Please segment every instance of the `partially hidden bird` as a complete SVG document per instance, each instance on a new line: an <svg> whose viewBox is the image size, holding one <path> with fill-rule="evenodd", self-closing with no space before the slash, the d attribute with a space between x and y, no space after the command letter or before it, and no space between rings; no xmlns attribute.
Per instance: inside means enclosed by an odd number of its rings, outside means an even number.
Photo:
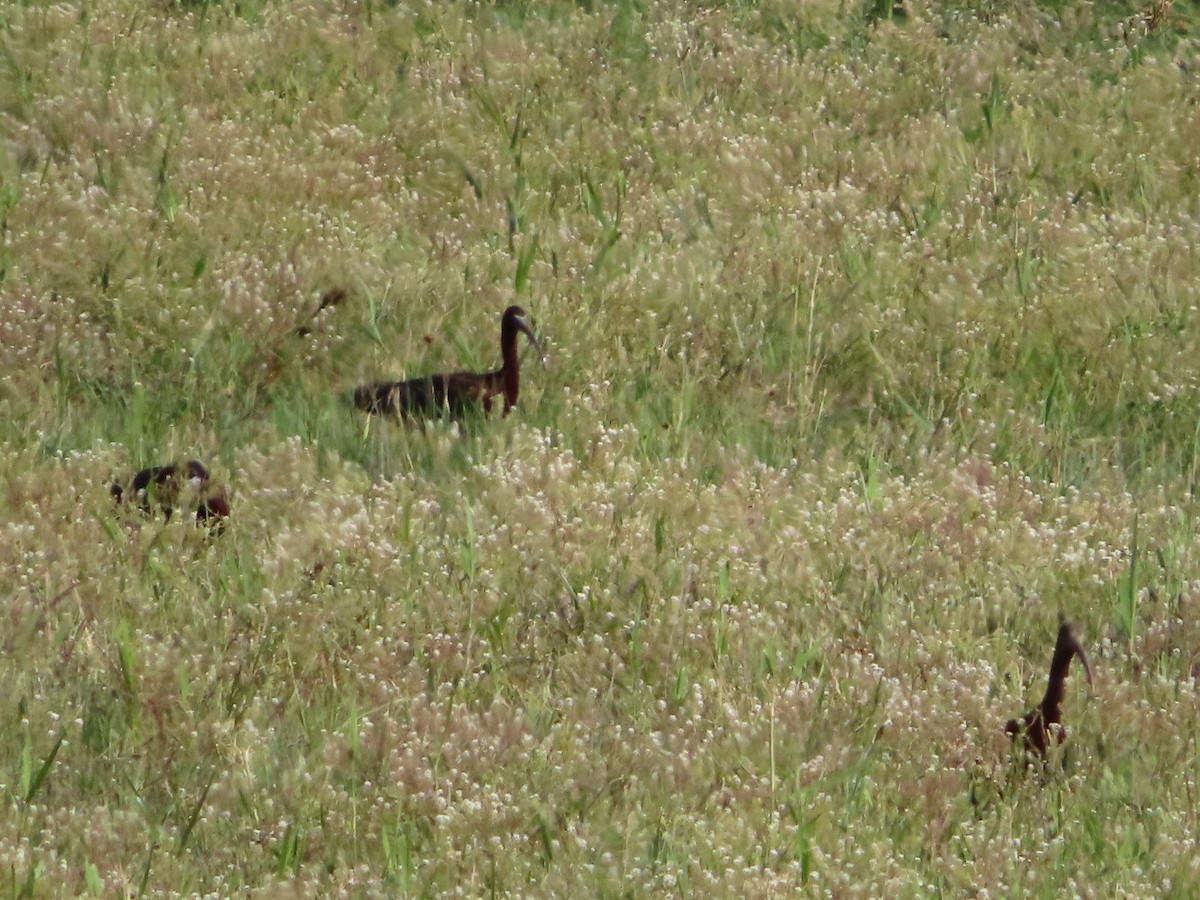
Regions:
<svg viewBox="0 0 1200 900"><path fill-rule="evenodd" d="M135 473L127 483L114 482L110 488L111 495L118 504L126 500L135 504L144 513L149 514L155 504L163 514L165 521L169 522L175 509L181 507L194 508L195 521L217 531L222 531L230 510L224 487L213 484L206 468L198 460L189 460L182 465L174 464L147 467Z"/></svg>
<svg viewBox="0 0 1200 900"><path fill-rule="evenodd" d="M1052 657L1046 692L1040 704L1028 712L1020 719L1010 719L1006 724L1006 732L1015 739L1023 737L1024 749L1037 756L1044 757L1051 743L1061 743L1067 735L1061 723L1062 705L1065 694L1065 684L1072 659L1078 657L1083 667L1086 679L1091 685L1092 674L1085 652L1070 622L1063 622L1060 626Z"/></svg>
<svg viewBox="0 0 1200 900"><path fill-rule="evenodd" d="M357 387L354 392L354 405L368 414L392 415L408 419L438 418L446 415L459 419L472 410L482 407L484 414L490 413L496 396L503 396L503 416L507 416L517 401L520 387L520 376L517 343L518 334L524 334L542 356L542 347L528 321L528 314L519 306L511 305L502 314L500 336L502 364L499 369L484 373L462 372L428 375L405 380L373 382Z"/></svg>

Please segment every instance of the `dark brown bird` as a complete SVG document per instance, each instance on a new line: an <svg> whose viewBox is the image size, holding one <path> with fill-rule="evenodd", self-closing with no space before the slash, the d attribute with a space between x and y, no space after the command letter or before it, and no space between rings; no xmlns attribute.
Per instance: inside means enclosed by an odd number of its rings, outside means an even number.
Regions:
<svg viewBox="0 0 1200 900"><path fill-rule="evenodd" d="M1091 671L1083 648L1078 640L1070 623L1064 622L1060 626L1052 658L1046 692L1040 705L1025 714L1021 720L1011 719L1006 724L1006 732L1015 738L1023 733L1025 749L1039 756L1044 757L1051 742L1060 743L1065 739L1066 733L1061 723L1062 704L1065 694L1065 683L1072 658L1077 655L1084 669L1088 684L1092 683Z"/></svg>
<svg viewBox="0 0 1200 900"><path fill-rule="evenodd" d="M435 418L447 414L453 417L462 417L470 410L481 406L485 414L490 413L495 396L502 394L504 401L503 416L507 415L518 399L520 381L517 342L518 333L524 333L541 355L542 348L527 321L527 314L521 307L513 305L504 311L501 321L501 336L502 366L495 371L482 373L463 372L437 374L399 381L369 383L354 389L354 403L357 408L371 414L386 414L409 418Z"/></svg>
<svg viewBox="0 0 1200 900"><path fill-rule="evenodd" d="M177 506L183 505L185 486L190 487L197 500L195 515L196 521L220 533L224 527L224 521L231 513L223 487L211 485L209 473L199 461L189 460L182 467L175 464L148 467L137 472L124 488L119 482L111 485L110 492L117 504L122 502L128 492L130 501L136 504L143 513L149 514L156 503L168 523Z"/></svg>

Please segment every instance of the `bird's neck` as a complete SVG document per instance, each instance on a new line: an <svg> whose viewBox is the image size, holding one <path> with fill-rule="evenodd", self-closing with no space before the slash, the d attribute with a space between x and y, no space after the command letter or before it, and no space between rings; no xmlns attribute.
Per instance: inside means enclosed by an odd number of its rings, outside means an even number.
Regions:
<svg viewBox="0 0 1200 900"><path fill-rule="evenodd" d="M519 392L519 363L517 347L518 330L514 328L504 328L501 335L502 351L502 368L497 372L505 397L505 413L516 403Z"/></svg>
<svg viewBox="0 0 1200 900"><path fill-rule="evenodd" d="M1045 697L1042 706L1047 722L1058 722L1061 712L1061 705L1065 695L1065 684L1071 661L1076 652L1076 644L1061 634L1053 654Z"/></svg>

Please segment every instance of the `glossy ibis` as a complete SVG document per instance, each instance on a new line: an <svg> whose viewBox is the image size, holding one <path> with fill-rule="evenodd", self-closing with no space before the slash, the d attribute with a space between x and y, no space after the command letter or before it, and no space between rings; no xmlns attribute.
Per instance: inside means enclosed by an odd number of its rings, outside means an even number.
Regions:
<svg viewBox="0 0 1200 900"><path fill-rule="evenodd" d="M175 464L148 467L137 472L125 487L116 482L111 485L110 492L116 502L121 503L128 492L130 502L135 503L142 512L149 514L155 504L163 514L168 523L176 507L190 505L190 498L195 500L195 520L218 532L222 531L230 511L224 489L211 483L209 473L199 461L189 460L182 467Z"/></svg>
<svg viewBox="0 0 1200 900"><path fill-rule="evenodd" d="M1053 653L1046 692L1040 705L1026 713L1022 719L1011 719L1006 724L1006 732L1015 738L1023 733L1025 749L1038 756L1044 757L1051 742L1061 743L1065 736L1065 730L1061 724L1061 708L1065 693L1065 683L1072 658L1078 656L1084 670L1088 684L1092 683L1091 671L1083 648L1078 640L1070 623L1063 622L1060 627Z"/></svg>
<svg viewBox="0 0 1200 900"><path fill-rule="evenodd" d="M485 414L490 413L495 396L503 394L504 403L503 415L507 415L518 399L520 381L517 342L518 333L524 333L541 355L542 348L527 320L527 314L520 306L512 305L504 311L501 321L501 338L502 366L497 370L483 373L461 372L424 376L406 380L364 384L354 390L354 403L357 408L371 414L387 414L407 418L435 418L447 414L453 417L462 417L470 410L481 406Z"/></svg>

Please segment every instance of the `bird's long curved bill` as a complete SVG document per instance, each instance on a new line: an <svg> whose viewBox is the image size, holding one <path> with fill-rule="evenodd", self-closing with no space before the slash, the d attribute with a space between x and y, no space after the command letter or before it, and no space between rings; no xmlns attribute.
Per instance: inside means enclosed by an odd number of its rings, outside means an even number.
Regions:
<svg viewBox="0 0 1200 900"><path fill-rule="evenodd" d="M540 342L531 328L525 320L518 318L516 322L518 329L526 335L537 351L539 360L545 367L546 363L546 356L543 348Z"/></svg>
<svg viewBox="0 0 1200 900"><path fill-rule="evenodd" d="M1087 658L1081 645L1076 644L1075 653L1082 665L1085 675L1085 679L1089 685L1093 684L1092 672Z"/></svg>

